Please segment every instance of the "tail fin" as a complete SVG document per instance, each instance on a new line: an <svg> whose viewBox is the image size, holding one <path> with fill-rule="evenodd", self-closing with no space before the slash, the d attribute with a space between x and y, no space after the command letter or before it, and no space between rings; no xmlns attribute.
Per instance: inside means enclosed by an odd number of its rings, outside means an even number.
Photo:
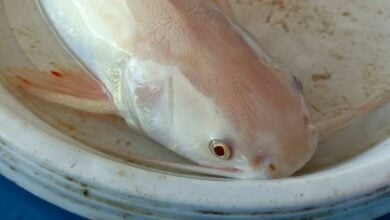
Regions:
<svg viewBox="0 0 390 220"><path fill-rule="evenodd" d="M60 104L83 111L100 114L116 114L114 107L110 101L110 97L105 92L104 87L97 82L94 78L82 72L78 72L63 68L47 72L29 68L7 68L0 76L1 80L5 82L9 86L20 91L28 93L47 101Z"/></svg>

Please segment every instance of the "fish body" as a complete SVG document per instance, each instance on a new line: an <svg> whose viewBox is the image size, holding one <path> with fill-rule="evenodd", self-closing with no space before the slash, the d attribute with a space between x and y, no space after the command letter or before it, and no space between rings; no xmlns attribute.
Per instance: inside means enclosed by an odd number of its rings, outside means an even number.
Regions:
<svg viewBox="0 0 390 220"><path fill-rule="evenodd" d="M65 0L61 1L41 0L41 5L48 19L62 41L99 82L101 88L108 96L118 115L124 118L131 127L177 153L208 169L210 173L238 178L260 179L282 177L290 175L303 166L313 154L317 144L317 132L312 123L302 95L299 81L295 78L283 73L271 64L254 40L244 31L227 17L213 1L185 0Z"/></svg>

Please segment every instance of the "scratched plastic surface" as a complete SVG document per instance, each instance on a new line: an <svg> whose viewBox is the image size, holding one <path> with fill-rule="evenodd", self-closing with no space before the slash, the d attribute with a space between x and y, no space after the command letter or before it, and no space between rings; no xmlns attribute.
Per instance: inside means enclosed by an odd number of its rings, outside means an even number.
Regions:
<svg viewBox="0 0 390 220"><path fill-rule="evenodd" d="M85 219L81 217L68 212L37 197L34 195L24 190L2 176L0 174L0 195L2 195L2 199L0 199L0 219L14 220L19 219L29 219L50 220L54 219L59 220L65 220L69 219L76 220L81 220ZM390 219L390 214L377 218L377 220L386 220Z"/></svg>

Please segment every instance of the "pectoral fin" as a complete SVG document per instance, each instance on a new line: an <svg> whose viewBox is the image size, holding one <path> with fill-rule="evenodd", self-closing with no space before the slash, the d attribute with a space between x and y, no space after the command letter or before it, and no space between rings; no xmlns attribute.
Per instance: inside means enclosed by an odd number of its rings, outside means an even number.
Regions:
<svg viewBox="0 0 390 220"><path fill-rule="evenodd" d="M105 92L105 88L92 77L85 73L74 71L67 69L61 68L48 72L41 71L36 69L26 68L7 68L1 75L1 80L5 82L9 86L23 92L26 92L46 101L56 103L87 112L99 114L117 114L108 94Z"/></svg>

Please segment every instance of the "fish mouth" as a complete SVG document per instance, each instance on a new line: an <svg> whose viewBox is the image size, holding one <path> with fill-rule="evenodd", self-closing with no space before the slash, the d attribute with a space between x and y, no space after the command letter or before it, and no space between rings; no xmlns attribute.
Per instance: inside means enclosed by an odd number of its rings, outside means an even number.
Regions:
<svg viewBox="0 0 390 220"><path fill-rule="evenodd" d="M153 168L164 169L164 167L167 171L176 172L180 174L192 175L201 175L205 177L225 178L226 179L247 180L251 179L255 180L268 179L271 177L267 170L257 170L249 168L247 169L242 169L234 167L226 166L205 165L193 164L183 164L167 162L162 163L154 161L156 166Z"/></svg>
<svg viewBox="0 0 390 220"><path fill-rule="evenodd" d="M241 180L256 179L260 180L263 179L268 179L270 178L269 173L264 170L260 171L255 171L251 169L246 170L233 167L223 167L208 165L183 165L179 164L181 165L174 167L181 171L189 172L203 175L207 176L223 178L234 179L243 179Z"/></svg>
<svg viewBox="0 0 390 220"><path fill-rule="evenodd" d="M233 179L240 179L245 180L251 179L255 180L255 179L259 180L264 179L269 179L269 175L266 171L256 172L252 170L244 170L236 168L228 167L222 167L224 168L218 167L205 167L204 174ZM201 173L202 171L198 172Z"/></svg>
<svg viewBox="0 0 390 220"><path fill-rule="evenodd" d="M252 170L241 169L229 166L202 165L194 163L192 164L188 164L169 162L130 156L126 158L126 161L144 168L151 169L155 172L159 171L166 171L170 173L175 173L179 175L181 174L186 175L201 175L205 177L210 177L232 179L263 179L270 178L262 172L256 172Z"/></svg>
<svg viewBox="0 0 390 220"><path fill-rule="evenodd" d="M207 176L231 178L232 179L242 179L241 177L245 172L242 170L237 168L231 167L221 167L209 165L200 165L194 164L196 165L184 164L172 164L173 167L170 168L172 168L179 171L192 173L199 174Z"/></svg>
<svg viewBox="0 0 390 220"><path fill-rule="evenodd" d="M135 157L130 157L126 159L134 165L138 165L145 168L150 168L155 171L159 170L166 171L172 173L182 174L187 175L203 175L207 177L216 177L236 179L243 179L242 176L246 173L242 170L234 167L225 166L201 165L195 163L191 164L177 163L171 162L161 161L150 159Z"/></svg>

